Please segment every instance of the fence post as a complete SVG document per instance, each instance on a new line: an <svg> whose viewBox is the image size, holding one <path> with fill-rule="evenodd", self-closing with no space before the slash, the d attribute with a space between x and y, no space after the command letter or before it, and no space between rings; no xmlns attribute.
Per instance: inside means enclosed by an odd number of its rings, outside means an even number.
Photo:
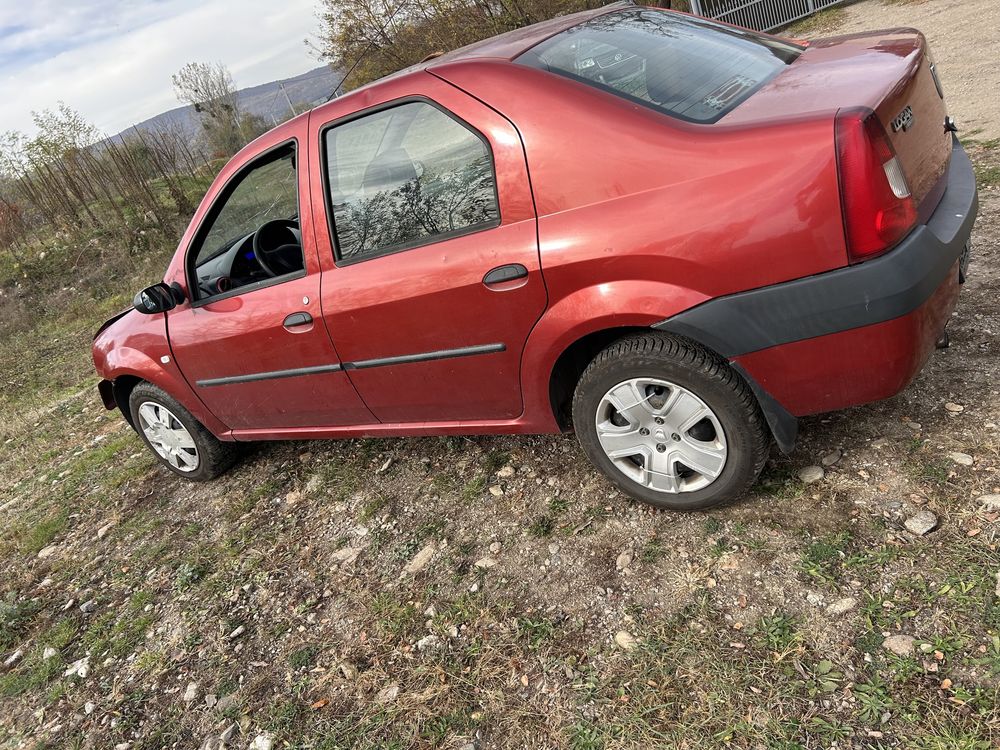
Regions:
<svg viewBox="0 0 1000 750"><path fill-rule="evenodd" d="M701 0L689 0L691 8L691 12L696 15L705 16L701 7Z"/></svg>

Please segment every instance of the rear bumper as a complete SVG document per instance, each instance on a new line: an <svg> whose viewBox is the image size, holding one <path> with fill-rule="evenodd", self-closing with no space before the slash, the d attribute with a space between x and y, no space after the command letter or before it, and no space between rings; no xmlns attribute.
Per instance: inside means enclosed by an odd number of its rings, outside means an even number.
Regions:
<svg viewBox="0 0 1000 750"><path fill-rule="evenodd" d="M945 194L931 217L890 252L873 260L818 275L713 300L653 326L690 337L724 355L741 368L761 397L761 391L780 408L795 416L831 411L888 397L905 388L922 367L955 306L958 294L960 261L969 243L978 208L978 195L972 164L956 137ZM767 414L773 428L778 417Z"/></svg>

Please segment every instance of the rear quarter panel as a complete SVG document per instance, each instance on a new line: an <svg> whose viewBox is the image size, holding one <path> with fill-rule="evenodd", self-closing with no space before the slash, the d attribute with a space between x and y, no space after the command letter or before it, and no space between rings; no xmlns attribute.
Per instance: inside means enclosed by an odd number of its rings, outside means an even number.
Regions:
<svg viewBox="0 0 1000 750"><path fill-rule="evenodd" d="M783 118L736 127L691 125L576 82L509 63L481 61L444 65L432 71L473 94L508 117L517 127L524 142L537 210L540 251L550 306L528 340L524 362L526 406L547 404L549 374L558 356L571 342L584 334L607 327L653 324L709 299L827 271L846 265L832 114Z"/></svg>

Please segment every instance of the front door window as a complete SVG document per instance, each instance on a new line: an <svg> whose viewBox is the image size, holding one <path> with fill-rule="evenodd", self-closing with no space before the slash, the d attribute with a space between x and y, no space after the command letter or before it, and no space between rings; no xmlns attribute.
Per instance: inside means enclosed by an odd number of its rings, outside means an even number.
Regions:
<svg viewBox="0 0 1000 750"><path fill-rule="evenodd" d="M290 144L263 156L245 169L220 196L198 234L189 253L189 272L197 281L194 296L198 300L263 286L304 271L304 267L299 218L295 147Z"/></svg>

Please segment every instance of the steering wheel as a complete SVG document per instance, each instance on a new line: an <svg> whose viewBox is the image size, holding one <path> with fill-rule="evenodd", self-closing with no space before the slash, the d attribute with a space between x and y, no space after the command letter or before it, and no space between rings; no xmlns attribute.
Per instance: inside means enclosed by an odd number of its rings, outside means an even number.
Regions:
<svg viewBox="0 0 1000 750"><path fill-rule="evenodd" d="M292 272L302 270L302 249L296 220L288 219L277 219L263 223L253 235L253 251L256 259L264 271L272 278ZM297 260L298 264L292 261Z"/></svg>

